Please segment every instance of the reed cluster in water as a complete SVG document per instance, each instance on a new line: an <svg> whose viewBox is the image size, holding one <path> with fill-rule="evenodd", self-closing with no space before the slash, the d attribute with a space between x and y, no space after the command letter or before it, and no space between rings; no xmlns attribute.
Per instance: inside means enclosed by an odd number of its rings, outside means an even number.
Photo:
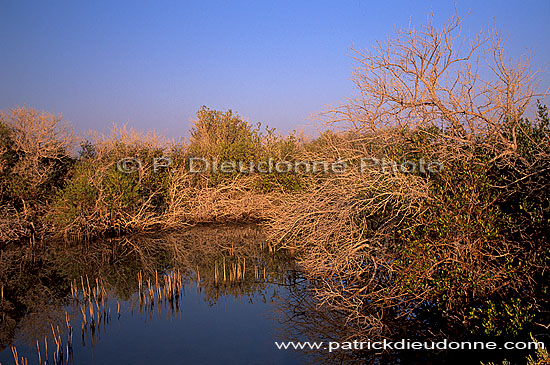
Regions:
<svg viewBox="0 0 550 365"><path fill-rule="evenodd" d="M67 364L72 361L73 357L72 333L72 328L68 317L68 313L66 313L66 322L68 334L67 341L64 348L63 346L63 342L59 326L54 327L51 323L51 332L55 345L55 349L52 354L52 363L55 365ZM44 337L44 360L42 357L42 351L38 340L36 340L36 345L38 361L38 365L46 365L50 364L49 357L47 337ZM16 346L12 345L11 348L15 364L28 365L28 358L24 357L19 358Z"/></svg>
<svg viewBox="0 0 550 365"><path fill-rule="evenodd" d="M168 303L171 309L171 313L178 312L184 289L181 273L172 271L161 275L161 279L159 282L159 273L155 270L154 282L151 278L144 280L141 271L138 274L138 292L140 308L145 307L149 307L152 309L155 305L159 306L166 305Z"/></svg>

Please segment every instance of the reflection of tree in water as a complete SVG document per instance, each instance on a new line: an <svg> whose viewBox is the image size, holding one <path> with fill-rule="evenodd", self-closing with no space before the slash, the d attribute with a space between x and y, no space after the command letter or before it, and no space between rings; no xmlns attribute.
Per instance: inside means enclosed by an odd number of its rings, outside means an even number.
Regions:
<svg viewBox="0 0 550 365"><path fill-rule="evenodd" d="M3 295L0 299L0 351L12 342L17 332L23 339L38 338L43 338L47 331L46 325L59 322L65 313L62 306L66 303L65 299L68 293L68 286L60 269L51 261L37 257L36 252L27 247L2 250L0 257L0 286Z"/></svg>
<svg viewBox="0 0 550 365"><path fill-rule="evenodd" d="M138 308L143 317L154 319L153 313L165 312L170 318L182 308L177 301L167 302L167 287L180 280L184 284L199 282L200 299L210 305L222 302L229 296L250 300L263 296L267 302L277 296L273 314L278 321L278 341L295 341L352 342L363 337L377 340L385 338L434 339L441 335L426 333L422 318L397 318L388 323L389 314L381 327L375 312L366 322L351 322L343 311L334 310L334 303L322 303L315 295L315 288L322 287L304 279L301 273L294 269L290 259L283 252L274 252L266 242L261 231L255 226L230 226L208 227L204 226L164 235L137 236L76 245L48 245L33 248L23 247L6 249L0 252L0 324L0 351L17 339L32 346L39 340L42 351L44 337L48 336L48 343L53 347L52 326L65 342L67 338L67 320L75 328L74 342L79 341L82 327L84 343L93 345L117 318L118 310L116 300L127 301L131 310ZM338 350L330 353L324 350L298 350L308 363L423 363L441 360L439 352L396 352ZM149 289L144 285L148 280L155 292L161 292L163 303L155 293L154 306L149 299L140 299ZM272 283L285 286L289 290L278 290L271 298L267 298ZM92 327L89 309L91 303L95 323ZM103 306L110 299L110 309Z"/></svg>
<svg viewBox="0 0 550 365"><path fill-rule="evenodd" d="M251 297L257 294L264 294L267 287L274 283L280 282L289 266L289 257L280 252L274 253L265 240L260 230L252 226L242 227L237 231L229 227L199 227L192 231L175 236L170 236L166 241L167 245L174 248L174 268L184 271L188 280L200 280L200 287L205 299L212 304L216 303L220 297L225 295Z"/></svg>
<svg viewBox="0 0 550 365"><path fill-rule="evenodd" d="M297 341L322 342L327 343L332 341L339 342L347 341L356 335L355 329L347 323L344 315L327 309L315 299L311 284L296 271L286 279L290 289L275 302L273 315L278 324L277 331L277 341ZM306 348L302 350L281 350L285 351L295 351L304 358L307 363L318 363L322 364L339 363L364 363L366 359L360 353L348 351L329 352L325 349L314 350Z"/></svg>
<svg viewBox="0 0 550 365"><path fill-rule="evenodd" d="M36 248L22 247L2 251L0 258L0 284L3 294L0 304L0 350L13 343L15 338L20 339L30 345L51 335L51 326L60 327L62 335L66 328L65 309L72 306L70 322L78 330L76 323L83 320L83 315L77 306L86 303L82 298L82 279L90 281L93 293L96 281L100 291L108 293L108 297L128 301L131 307L139 303L139 278L164 287L167 274L179 272L183 283L200 281L201 300L213 305L226 296L244 297L250 300L255 295L265 296L270 283L281 281L290 259L283 254L273 252L267 244L260 230L253 226L221 226L217 227L195 227L182 232L160 235L136 236L77 245L50 245ZM71 294L74 288L79 290L76 296ZM158 302L154 310L163 310ZM90 327L90 315L87 314L87 326ZM96 322L101 311L97 307ZM116 308L111 311L111 316L117 312Z"/></svg>
<svg viewBox="0 0 550 365"><path fill-rule="evenodd" d="M344 311L334 310L334 306L330 306L320 301L316 294L317 284L306 279L300 271L287 271L286 282L288 289L275 302L271 315L276 322L277 342L323 342L326 346L329 342L348 343L366 341L364 336L368 331L370 341L396 341L403 340L425 342L448 340L457 342L461 340L443 336L439 333L432 333L426 330L423 320L419 318L396 318L388 328L389 332L376 334L367 323L352 322ZM491 350L482 351L424 350L388 350L368 349L366 344L364 350L336 350L329 352L327 348L316 349L306 348L297 350L289 349L280 351L293 351L307 363L328 364L416 364L447 363L451 364L476 363L501 363L504 359L525 363L528 352L515 350L507 353ZM475 341L489 341L485 339L468 338L464 340Z"/></svg>
<svg viewBox="0 0 550 365"><path fill-rule="evenodd" d="M340 343L357 341L370 329L368 323L354 323L349 320L344 313L329 308L315 297L315 285L299 275L297 271L294 277L289 278L290 289L276 302L273 314L278 323L277 334L278 341L322 342L326 345L330 342L336 342ZM425 363L429 360L426 353L414 352L393 352L378 350L337 350L330 352L326 348L318 349L305 348L301 350L285 350L297 352L307 363L328 364L350 364ZM377 336L372 331L370 339L378 341L384 338L381 334ZM432 355L438 355L435 351Z"/></svg>

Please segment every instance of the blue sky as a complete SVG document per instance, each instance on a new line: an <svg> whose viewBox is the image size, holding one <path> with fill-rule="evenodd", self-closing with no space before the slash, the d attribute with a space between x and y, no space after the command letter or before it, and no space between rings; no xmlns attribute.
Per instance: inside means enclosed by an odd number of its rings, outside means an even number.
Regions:
<svg viewBox="0 0 550 365"><path fill-rule="evenodd" d="M80 133L90 129L105 131L114 123L130 125L139 129L154 129L174 137L186 135L192 118L201 105L223 110L230 108L253 122L259 121L285 132L310 124L308 116L350 95L353 87L350 79L353 63L350 57L350 47L369 48L377 39L382 40L396 28L423 22L428 11L433 10L437 18L444 19L453 13L456 5L460 13L472 11L465 25L474 32L492 22L509 33L507 48L512 57L531 50L533 67L544 67L550 60L550 1L390 1L337 0L333 1L85 1L0 1L0 110L23 104L63 115ZM542 73L541 89L550 86L549 72Z"/></svg>

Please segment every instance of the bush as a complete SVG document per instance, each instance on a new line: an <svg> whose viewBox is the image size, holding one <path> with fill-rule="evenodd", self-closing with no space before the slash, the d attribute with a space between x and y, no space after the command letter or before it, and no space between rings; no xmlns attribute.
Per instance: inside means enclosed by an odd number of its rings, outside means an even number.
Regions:
<svg viewBox="0 0 550 365"><path fill-rule="evenodd" d="M213 159L220 161L254 161L260 156L261 146L259 131L260 125L255 129L238 115L229 110L224 113L220 111L211 110L204 106L197 112L197 117L191 130L191 142L189 148L189 152L191 156Z"/></svg>
<svg viewBox="0 0 550 365"><path fill-rule="evenodd" d="M154 170L154 159L163 156L170 146L155 135L138 133L130 129L115 127L110 136L98 136L94 142L86 141L81 146L80 157L72 171L65 187L57 196L48 215L56 230L67 236L85 237L108 234L118 234L147 228L159 224L159 219L167 208L167 195L169 172L164 169ZM119 161L129 158L139 160L141 165L135 172L125 172L119 168Z"/></svg>
<svg viewBox="0 0 550 365"><path fill-rule="evenodd" d="M548 207L550 148L546 107L539 105L539 118L534 123L522 117L534 94L529 69L521 62L515 65L505 64L498 33L482 34L471 42L459 38L461 18L455 17L438 29L431 16L426 26L401 30L371 51L357 51L354 79L359 92L346 103L328 112L329 121L348 123L348 131L340 135L326 133L308 149L318 159L341 158L351 165L346 173L320 179L308 190L285 201L278 216L270 223L272 236L282 247L295 248L307 276L316 284L316 298L344 315L358 340L392 336L400 338L436 336L442 332L467 333L456 329L477 328L481 334L519 334L533 321L545 322L547 305L549 249L543 238L549 230ZM373 157L397 162L427 160L437 160L445 166L440 173L404 173L372 167L359 174L357 167L359 157ZM485 66L494 73L481 75L470 71Z"/></svg>
<svg viewBox="0 0 550 365"><path fill-rule="evenodd" d="M43 236L47 229L43 224L42 218L47 206L58 190L62 188L67 174L74 162L70 154L75 139L70 128L65 124L61 118L33 109L22 107L17 107L0 114L0 200L11 216L2 234L8 235L12 241L29 237L33 240L36 235ZM21 228L12 227L10 221ZM14 235L9 232L14 231L21 232Z"/></svg>

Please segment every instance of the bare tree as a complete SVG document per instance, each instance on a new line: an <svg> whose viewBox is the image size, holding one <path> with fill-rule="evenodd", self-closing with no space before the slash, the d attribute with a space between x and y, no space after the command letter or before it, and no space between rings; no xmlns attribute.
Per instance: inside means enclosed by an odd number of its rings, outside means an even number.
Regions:
<svg viewBox="0 0 550 365"><path fill-rule="evenodd" d="M10 148L17 152L18 159L11 173L21 176L30 187L38 187L49 179L56 165L52 162L59 161L67 156L73 147L76 140L71 127L63 121L62 117L24 107L16 107L11 109L6 113L0 112L0 122L8 128L7 132L11 144Z"/></svg>
<svg viewBox="0 0 550 365"><path fill-rule="evenodd" d="M69 164L71 151L76 140L71 128L59 117L27 107L16 107L4 112L0 112L0 200L2 204L0 211L3 217L0 221L0 240L14 240L28 236L33 240L36 232L40 231L36 217L44 212L48 198L54 193L54 188L63 177Z"/></svg>
<svg viewBox="0 0 550 365"><path fill-rule="evenodd" d="M353 50L358 65L353 74L357 94L345 103L331 110L332 121L344 121L363 131L373 131L390 126L423 127L434 125L445 129L446 137L464 142L472 142L474 136L481 134L493 134L497 140L512 150L515 142L502 134L503 123L517 123L535 95L536 73L530 70L528 55L515 63L510 63L505 57L503 39L496 29L481 31L473 36L465 36L462 27L463 17L453 16L439 28L432 12L425 25L398 30L384 42L378 42L372 50Z"/></svg>

